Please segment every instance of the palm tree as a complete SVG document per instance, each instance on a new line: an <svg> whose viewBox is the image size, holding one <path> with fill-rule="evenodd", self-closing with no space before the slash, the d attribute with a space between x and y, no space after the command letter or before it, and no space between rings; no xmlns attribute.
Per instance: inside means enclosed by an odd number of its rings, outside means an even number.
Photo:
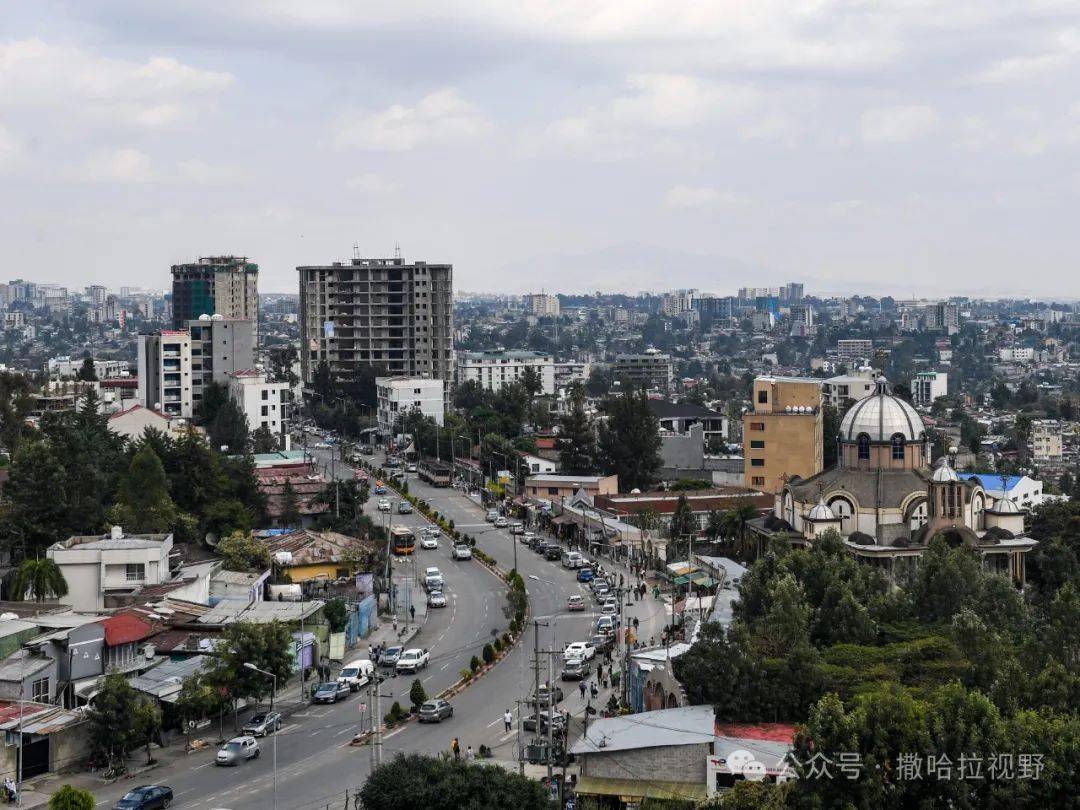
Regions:
<svg viewBox="0 0 1080 810"><path fill-rule="evenodd" d="M65 596L68 592L68 585L59 567L52 559L46 558L25 559L20 565L13 583L13 596L23 599L28 592L36 602L41 603L51 596L57 598Z"/></svg>
<svg viewBox="0 0 1080 810"><path fill-rule="evenodd" d="M745 538L746 524L758 515L758 509L750 502L743 502L724 513L722 520L725 536L739 541L738 545L740 554L746 552L743 547Z"/></svg>

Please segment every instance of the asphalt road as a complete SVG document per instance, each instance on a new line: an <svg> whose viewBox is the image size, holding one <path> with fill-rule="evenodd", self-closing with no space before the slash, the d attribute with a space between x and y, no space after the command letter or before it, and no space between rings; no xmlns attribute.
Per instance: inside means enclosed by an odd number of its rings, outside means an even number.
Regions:
<svg viewBox="0 0 1080 810"><path fill-rule="evenodd" d="M292 809L342 807L346 794L362 784L371 768L372 747L352 747L347 744L361 726L361 705L367 702L366 689L335 705L306 708L292 715L278 734L277 807ZM430 666L419 674L429 695L451 686L486 642L507 628L504 584L481 564L451 561L449 543L443 538L437 551L416 550L416 566L438 565L445 578L448 607L433 610L411 646L427 647L431 653ZM518 730L504 731L503 712L508 708L515 712L533 688L532 658L534 638L532 630L499 665L452 700L455 716L439 724L407 724L384 735L384 761L398 751L434 754L449 749L451 738L457 736L462 748L489 745L498 760L516 759ZM262 757L230 769L213 765L214 750L189 755L186 766L155 770L148 780L172 785L178 808L273 808L272 738L261 740ZM576 582L575 574L519 545L518 566L527 583L533 616L549 624L539 628L539 647L544 650L560 650L571 641L590 637L597 613L570 613L564 610L569 595L588 595L586 587ZM483 521L483 510L458 490L430 488L410 475L409 489L454 522L458 529L476 537L478 545L507 569L513 565L513 537ZM412 677L388 678L382 685L382 710L384 714L396 699L406 708ZM651 603L641 602L628 609L628 616L640 615L644 631L663 622ZM572 683L560 708L579 716L585 707ZM421 516L393 514L393 523L419 526L425 522ZM98 794L102 803L114 801L131 783ZM408 575L411 563L396 562L395 575ZM336 466L340 477L351 477L352 469ZM316 449L315 454L326 460L330 451ZM553 663L555 680L561 663L557 657ZM373 496L368 506L373 510L378 499Z"/></svg>

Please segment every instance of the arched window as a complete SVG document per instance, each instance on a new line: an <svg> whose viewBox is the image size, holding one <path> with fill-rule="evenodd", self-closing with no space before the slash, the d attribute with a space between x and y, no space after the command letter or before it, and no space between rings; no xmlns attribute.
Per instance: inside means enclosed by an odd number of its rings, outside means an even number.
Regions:
<svg viewBox="0 0 1080 810"><path fill-rule="evenodd" d="M858 460L869 460L870 456L870 439L869 435L865 433L860 433L857 438L858 456Z"/></svg>
<svg viewBox="0 0 1080 810"><path fill-rule="evenodd" d="M893 460L903 460L905 456L905 438L903 434L897 433L892 436L892 443L891 447Z"/></svg>

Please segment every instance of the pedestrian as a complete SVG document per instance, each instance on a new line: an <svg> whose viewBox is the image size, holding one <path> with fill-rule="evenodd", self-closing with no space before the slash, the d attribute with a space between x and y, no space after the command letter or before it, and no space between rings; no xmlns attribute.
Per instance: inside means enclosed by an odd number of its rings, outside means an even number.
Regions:
<svg viewBox="0 0 1080 810"><path fill-rule="evenodd" d="M581 696L582 700L584 700L586 694L587 688L586 684L584 680L579 682L579 689Z"/></svg>
<svg viewBox="0 0 1080 810"><path fill-rule="evenodd" d="M409 611L410 613L410 617L412 621L415 621L415 613L416 613L414 605L410 605Z"/></svg>
<svg viewBox="0 0 1080 810"><path fill-rule="evenodd" d="M639 618L634 616L633 621L633 626L635 631L637 631L639 627Z"/></svg>
<svg viewBox="0 0 1080 810"><path fill-rule="evenodd" d="M471 763L474 759L474 753L470 745L469 747L468 745L466 753L466 762Z"/></svg>
<svg viewBox="0 0 1080 810"><path fill-rule="evenodd" d="M513 720L512 712L508 709L506 709L503 716L504 722L504 727L506 732L510 732L512 728Z"/></svg>
<svg viewBox="0 0 1080 810"><path fill-rule="evenodd" d="M619 573L619 587L622 588L624 584L624 575L621 573Z"/></svg>
<svg viewBox="0 0 1080 810"><path fill-rule="evenodd" d="M597 698L599 692L596 684L590 684L590 692L593 699Z"/></svg>
<svg viewBox="0 0 1080 810"><path fill-rule="evenodd" d="M460 757L460 747L459 742L457 737L452 738L451 747L453 755L455 761L459 761Z"/></svg>

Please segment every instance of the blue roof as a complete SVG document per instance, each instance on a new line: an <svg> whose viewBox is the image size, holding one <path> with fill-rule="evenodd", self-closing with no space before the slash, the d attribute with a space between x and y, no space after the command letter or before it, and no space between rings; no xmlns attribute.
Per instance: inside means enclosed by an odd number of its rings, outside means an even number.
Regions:
<svg viewBox="0 0 1080 810"><path fill-rule="evenodd" d="M976 479L987 491L1000 491L1002 488L1002 475L995 473L981 473L961 472L956 474L963 480ZM1008 475L1003 477L1005 482L1004 491L1011 492L1026 476Z"/></svg>

